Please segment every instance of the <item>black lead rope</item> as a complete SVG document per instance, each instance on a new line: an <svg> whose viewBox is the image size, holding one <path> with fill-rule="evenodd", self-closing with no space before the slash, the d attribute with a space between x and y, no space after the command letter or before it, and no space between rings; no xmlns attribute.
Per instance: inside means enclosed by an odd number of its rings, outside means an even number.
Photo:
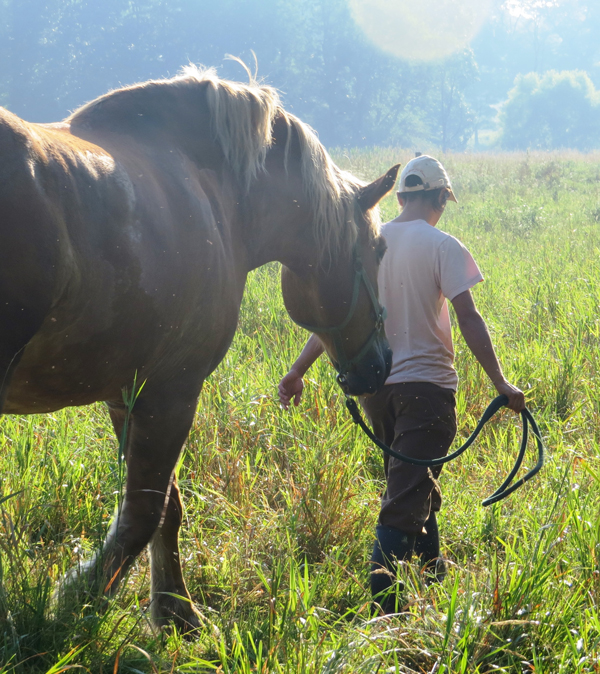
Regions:
<svg viewBox="0 0 600 674"><path fill-rule="evenodd" d="M504 482L494 493L482 502L482 506L488 506L505 498L536 475L544 464L544 447L539 429L535 420L529 410L526 408L520 412L522 420L522 436L519 453L513 468ZM508 398L504 395L500 395L491 402L483 414L476 428L464 444L451 454L444 457L430 460L414 458L400 454L378 440L372 431L365 423L361 415L359 407L354 398L346 397L346 405L354 421L373 442L388 455L410 464L431 467L441 465L448 462L461 455L475 440L485 425L496 413L500 409L508 404ZM510 486L522 463L527 446L529 425L530 425L537 444L538 460L535 466L516 482Z"/></svg>

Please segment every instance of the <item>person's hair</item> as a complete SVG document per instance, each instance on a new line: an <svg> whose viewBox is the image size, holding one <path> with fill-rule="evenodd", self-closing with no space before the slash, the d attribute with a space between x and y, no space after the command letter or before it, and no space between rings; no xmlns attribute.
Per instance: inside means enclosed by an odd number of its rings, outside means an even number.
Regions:
<svg viewBox="0 0 600 674"><path fill-rule="evenodd" d="M449 189L444 187L428 190L423 190L407 192L399 192L398 196L406 203L422 200L428 203L437 211L442 211L448 199L448 195ZM418 175L408 175L405 181L405 187L415 187L424 183Z"/></svg>

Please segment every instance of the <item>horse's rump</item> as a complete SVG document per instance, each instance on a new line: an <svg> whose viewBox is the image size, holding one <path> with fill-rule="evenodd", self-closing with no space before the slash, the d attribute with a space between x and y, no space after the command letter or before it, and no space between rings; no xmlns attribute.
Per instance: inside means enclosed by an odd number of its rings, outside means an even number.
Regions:
<svg viewBox="0 0 600 674"><path fill-rule="evenodd" d="M195 358L193 352L203 347L210 368L222 348L219 343L232 335L217 334L218 346L203 338L198 312L204 308L206 321L218 328L223 316L235 325L237 294L231 301L219 296L231 283L221 267L232 243L222 221L229 215L210 171L193 168L179 150L159 149L122 138L118 148L111 133L107 145L115 147L112 153L61 129L11 120L3 127L2 163L11 179L4 181L0 206L2 210L2 262L3 324L7 333L2 342L7 352L5 361L17 354L20 361L5 411L45 411L72 404L84 404L100 399L115 399L137 372L146 377L165 377L165 371ZM201 297L208 285L220 300L218 316ZM214 217L213 206L219 204L218 219ZM176 335L177 349L168 348Z"/></svg>

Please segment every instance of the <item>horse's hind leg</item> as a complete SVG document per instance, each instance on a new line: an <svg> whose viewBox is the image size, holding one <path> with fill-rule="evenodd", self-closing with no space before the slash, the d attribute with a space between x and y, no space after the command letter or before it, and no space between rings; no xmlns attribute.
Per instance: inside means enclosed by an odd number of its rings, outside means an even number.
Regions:
<svg viewBox="0 0 600 674"><path fill-rule="evenodd" d="M155 623L161 625L172 620L184 632L199 626L199 622L184 581L181 568L178 539L178 533L181 525L183 511L181 499L175 476L173 475L168 499L159 525L150 542L152 589L151 613Z"/></svg>
<svg viewBox="0 0 600 674"><path fill-rule="evenodd" d="M160 624L170 619L187 632L198 625L198 618L187 592L179 566L177 535L181 519L181 503L178 490L172 476L182 446L188 434L195 410L197 395L182 397L179 392L170 396L166 393L160 397L169 401L168 405L147 395L137 401L130 419L126 448L127 476L125 498L100 551L90 563L67 579L67 584L84 574L94 591L112 595L136 557L152 539L153 574L152 579L153 591L163 593L153 596L152 613ZM125 410L112 404L109 408L117 435L122 429ZM171 596L180 595L181 600Z"/></svg>
<svg viewBox="0 0 600 674"><path fill-rule="evenodd" d="M27 345L40 329L50 310L56 294L60 263L56 230L53 223L48 218L35 190L31 192L30 198L23 198L23 191L10 183L0 181L0 206L2 214L0 218L0 414L3 410L6 399L10 399L9 389L12 377ZM5 152L12 142L5 133L3 139Z"/></svg>
<svg viewBox="0 0 600 674"><path fill-rule="evenodd" d="M26 346L39 329L42 324L47 307L43 306L35 306L32 302L31 306L24 307L13 301L1 301L6 298L3 295L0 299L0 415L2 412L7 398L12 376L20 361Z"/></svg>
<svg viewBox="0 0 600 674"><path fill-rule="evenodd" d="M0 352L0 414L2 414L12 375L17 366L24 348L24 345L21 349L13 353L12 350L6 349L4 354Z"/></svg>

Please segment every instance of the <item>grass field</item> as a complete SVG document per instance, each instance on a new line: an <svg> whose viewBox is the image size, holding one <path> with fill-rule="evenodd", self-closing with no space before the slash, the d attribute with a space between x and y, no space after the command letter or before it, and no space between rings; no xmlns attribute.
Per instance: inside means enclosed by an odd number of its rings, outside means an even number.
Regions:
<svg viewBox="0 0 600 674"><path fill-rule="evenodd" d="M312 673L380 672L573 674L600 671L600 170L598 156L560 155L447 156L445 162L461 204L450 204L440 227L460 238L472 251L487 280L472 292L487 322L508 378L526 391L529 406L539 422L549 454L544 472L509 499L487 510L480 503L500 484L513 462L519 439L517 418L507 412L488 425L477 447L443 470L441 481L445 500L439 522L450 573L442 586L425 586L415 566L406 568L410 612L392 620L369 618L368 563L382 482L382 457L350 423L329 365L324 359L311 369L303 405L289 414L275 402L276 385L307 337L286 316L278 289L278 267L272 264L254 273L248 285L237 337L225 360L205 385L194 426L178 470L186 505L182 547L187 584L204 617L204 631L195 642L154 632L146 616L149 585L148 560L142 555L116 597L102 613L97 606L52 616L50 599L56 582L67 569L90 555L102 538L118 499L121 479L117 446L102 404L36 417L3 417L0 426L0 672L57 673L74 666L93 673L133 672ZM457 334L457 366L461 380L458 398L459 437L466 436L495 392ZM392 150L337 152L337 163L364 178L372 178L410 155ZM393 197L381 205L384 221L396 215ZM532 446L526 465L535 460Z"/></svg>

